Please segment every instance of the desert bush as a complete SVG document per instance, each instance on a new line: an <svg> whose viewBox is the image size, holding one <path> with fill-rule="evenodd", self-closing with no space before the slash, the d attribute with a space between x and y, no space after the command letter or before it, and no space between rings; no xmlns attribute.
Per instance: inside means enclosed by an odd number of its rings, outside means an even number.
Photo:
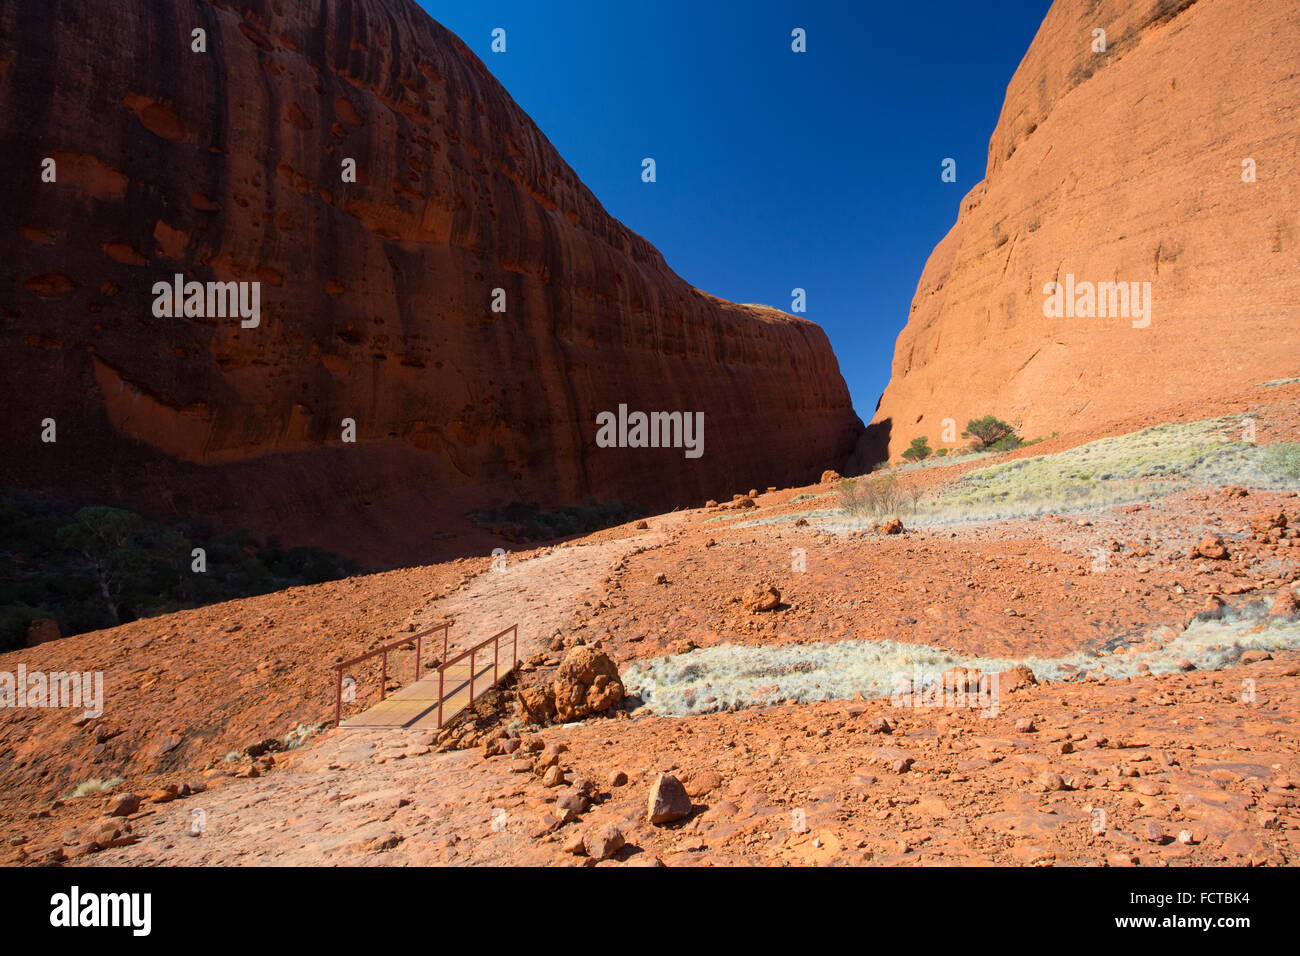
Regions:
<svg viewBox="0 0 1300 956"><path fill-rule="evenodd" d="M843 479L839 484L838 493L840 510L849 516L860 517L863 511L863 498L859 491L859 482L866 479Z"/></svg>
<svg viewBox="0 0 1300 956"><path fill-rule="evenodd" d="M1008 450L1019 446L1020 440L1013 426L991 415L987 415L981 418L970 420L962 437L971 439L976 450L988 450L999 451Z"/></svg>
<svg viewBox="0 0 1300 956"><path fill-rule="evenodd" d="M906 460L911 461L921 461L929 457L932 453L927 436L921 436L912 439L908 448L902 453L902 457Z"/></svg>
<svg viewBox="0 0 1300 956"><path fill-rule="evenodd" d="M898 514L903 508L906 498L896 475L878 475L878 476L843 480L839 487L840 507L843 512L855 518L886 518Z"/></svg>
<svg viewBox="0 0 1300 956"><path fill-rule="evenodd" d="M167 524L114 507L86 506L30 496L13 495L0 499L0 651L23 646L29 622L37 618L52 618L66 636L158 614L343 577L356 571L354 563L316 547L283 549L273 536L263 547L245 530L219 534L202 521ZM196 545L206 549L206 573L192 573L191 551Z"/></svg>
<svg viewBox="0 0 1300 956"><path fill-rule="evenodd" d="M519 540L536 541L589 533L626 523L647 516L643 509L615 500L599 502L590 497L582 504L544 512L538 503L513 502L503 507L468 512L466 517L477 526L509 534Z"/></svg>

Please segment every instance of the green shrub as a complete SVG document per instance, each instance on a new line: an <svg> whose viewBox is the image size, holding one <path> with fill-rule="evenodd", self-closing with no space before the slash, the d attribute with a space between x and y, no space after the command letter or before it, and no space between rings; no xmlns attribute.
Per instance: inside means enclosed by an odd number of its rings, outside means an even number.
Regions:
<svg viewBox="0 0 1300 956"><path fill-rule="evenodd" d="M987 450L1000 451L1018 447L1020 442L1013 426L989 414L982 418L970 420L961 437L971 438L976 450Z"/></svg>
<svg viewBox="0 0 1300 956"><path fill-rule="evenodd" d="M348 576L357 566L340 556L316 547L282 548L274 537L261 546L245 529L218 535L204 520L167 524L121 509L94 505L79 507L71 503L16 494L0 499L0 651L23 646L28 625L35 618L52 618L66 636L158 614ZM206 572L191 571L193 547L205 548Z"/></svg>
<svg viewBox="0 0 1300 956"><path fill-rule="evenodd" d="M906 460L911 461L922 461L929 457L932 453L927 436L922 436L913 438L908 448L902 453L902 457Z"/></svg>

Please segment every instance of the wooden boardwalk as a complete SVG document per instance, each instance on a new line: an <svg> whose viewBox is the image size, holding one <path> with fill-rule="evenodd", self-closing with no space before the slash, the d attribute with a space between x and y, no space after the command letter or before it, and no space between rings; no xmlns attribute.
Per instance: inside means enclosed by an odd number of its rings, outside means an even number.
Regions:
<svg viewBox="0 0 1300 956"><path fill-rule="evenodd" d="M375 729L390 728L439 729L439 674L435 672L394 692L367 710L342 721L339 727ZM466 660L448 666L443 679L444 697L441 722L446 723L470 705L470 661ZM493 662L489 654L486 662L476 661L473 686L475 697L481 696L493 683ZM509 667L502 667L499 672L503 677Z"/></svg>

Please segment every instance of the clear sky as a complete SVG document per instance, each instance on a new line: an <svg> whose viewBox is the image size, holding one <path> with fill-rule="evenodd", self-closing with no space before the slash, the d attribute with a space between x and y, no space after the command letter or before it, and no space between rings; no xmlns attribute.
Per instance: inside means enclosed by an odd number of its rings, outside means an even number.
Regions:
<svg viewBox="0 0 1300 956"><path fill-rule="evenodd" d="M609 213L652 242L678 274L697 287L732 301L764 303L789 311L794 287L807 290L807 316L827 331L860 417L869 421L889 377L893 349L928 254L954 223L962 196L984 176L988 144L1009 81L1050 5L1050 0L930 0L924 3L743 0L457 0L418 0L434 18L464 39L541 129ZM641 182L642 158L656 159L657 183ZM807 53L791 52L791 30L806 30ZM506 53L491 52L492 29L506 30ZM941 163L955 158L957 183L941 182Z"/></svg>

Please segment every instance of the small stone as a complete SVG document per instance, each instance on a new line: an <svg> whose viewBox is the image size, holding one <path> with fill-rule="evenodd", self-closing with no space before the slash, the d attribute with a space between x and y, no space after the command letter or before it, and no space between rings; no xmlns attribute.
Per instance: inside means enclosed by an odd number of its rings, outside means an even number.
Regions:
<svg viewBox="0 0 1300 956"><path fill-rule="evenodd" d="M141 803L141 797L131 793L120 793L109 798L105 806L105 815L112 817L128 816L137 812Z"/></svg>
<svg viewBox="0 0 1300 956"><path fill-rule="evenodd" d="M721 775L714 771L704 771L690 775L684 786L688 795L692 797L701 797L720 787L723 781Z"/></svg>
<svg viewBox="0 0 1300 956"><path fill-rule="evenodd" d="M588 830L583 839L586 854L593 860L603 860L609 858L625 845L625 837L621 830L614 824L605 824Z"/></svg>
<svg viewBox="0 0 1300 956"><path fill-rule="evenodd" d="M1061 791L1066 789L1066 785L1064 780L1059 774L1050 771L1046 771L1038 776L1038 781L1047 791Z"/></svg>
<svg viewBox="0 0 1300 956"><path fill-rule="evenodd" d="M560 786L565 783L564 776L564 772L558 764L549 767L543 775L542 784L548 788L552 788Z"/></svg>
<svg viewBox="0 0 1300 956"><path fill-rule="evenodd" d="M1144 824L1144 834L1147 841L1158 844L1163 844L1171 841L1171 839L1164 831L1162 827L1157 821L1149 820Z"/></svg>
<svg viewBox="0 0 1300 956"><path fill-rule="evenodd" d="M563 845L563 851L571 854L580 856L586 854L585 844L583 834L574 831Z"/></svg>
<svg viewBox="0 0 1300 956"><path fill-rule="evenodd" d="M1194 554L1207 559L1218 560L1226 559L1230 554L1220 535L1206 534L1194 550Z"/></svg>

